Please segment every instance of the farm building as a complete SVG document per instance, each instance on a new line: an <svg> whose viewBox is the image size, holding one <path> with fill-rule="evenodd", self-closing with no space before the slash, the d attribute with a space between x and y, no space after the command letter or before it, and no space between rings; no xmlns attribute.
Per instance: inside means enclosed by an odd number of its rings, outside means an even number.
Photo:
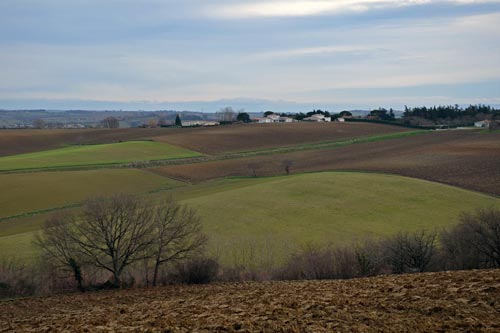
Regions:
<svg viewBox="0 0 500 333"><path fill-rule="evenodd" d="M182 121L182 127L187 127L204 126L216 126L220 124L219 122L213 121L205 121L198 120L194 121Z"/></svg>
<svg viewBox="0 0 500 333"><path fill-rule="evenodd" d="M290 123L294 121L294 119L289 117L285 117L273 114L265 117L261 117L253 118L252 121L258 123Z"/></svg>
<svg viewBox="0 0 500 333"><path fill-rule="evenodd" d="M283 116L279 117L279 122L282 123L290 123L294 121L294 119L289 117L288 117Z"/></svg>
<svg viewBox="0 0 500 333"><path fill-rule="evenodd" d="M309 117L304 118L303 121L316 122L331 122L331 117L325 117L324 115L320 114L315 114Z"/></svg>
<svg viewBox="0 0 500 333"><path fill-rule="evenodd" d="M265 117L256 117L258 118L253 118L252 121L256 123L273 123L273 120L269 118Z"/></svg>
<svg viewBox="0 0 500 333"><path fill-rule="evenodd" d="M340 122L345 122L345 120L342 116L341 118L337 118L337 120L335 121Z"/></svg>
<svg viewBox="0 0 500 333"><path fill-rule="evenodd" d="M482 120L484 121L479 121L474 123L474 126L480 128L488 128L490 124L490 121L488 120Z"/></svg>

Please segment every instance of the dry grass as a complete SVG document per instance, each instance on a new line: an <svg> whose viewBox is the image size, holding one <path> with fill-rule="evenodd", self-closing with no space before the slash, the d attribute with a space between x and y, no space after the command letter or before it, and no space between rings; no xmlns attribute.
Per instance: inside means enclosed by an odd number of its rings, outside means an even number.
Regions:
<svg viewBox="0 0 500 333"><path fill-rule="evenodd" d="M175 286L158 288L71 295L55 297L18 300L0 303L0 331L27 332L68 331L91 332L332 332L446 332L454 331L481 332L500 332L500 270L450 272L381 277L341 281L280 282L223 284L202 286Z"/></svg>

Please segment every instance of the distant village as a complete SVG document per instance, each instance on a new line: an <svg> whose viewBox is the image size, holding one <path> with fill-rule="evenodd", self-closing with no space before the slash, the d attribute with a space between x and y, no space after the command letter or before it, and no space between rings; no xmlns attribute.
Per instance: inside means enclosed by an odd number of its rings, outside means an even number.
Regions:
<svg viewBox="0 0 500 333"><path fill-rule="evenodd" d="M235 110L231 107L225 107L214 113L190 111L59 111L33 110L0 110L0 128L9 129L29 129L52 128L72 129L93 128L125 128L186 127L206 127L232 124L236 123L257 124L282 124L298 122L314 122L318 123L345 122L377 122L417 128L442 129L461 127L472 127L494 129L500 128L500 110L484 105L471 105L465 108L456 106L419 107L411 108L405 107L405 111L381 108L370 111L361 110L349 111L343 111L336 113L323 110L313 110L306 113L278 113L271 111L260 113L245 112L243 109Z"/></svg>

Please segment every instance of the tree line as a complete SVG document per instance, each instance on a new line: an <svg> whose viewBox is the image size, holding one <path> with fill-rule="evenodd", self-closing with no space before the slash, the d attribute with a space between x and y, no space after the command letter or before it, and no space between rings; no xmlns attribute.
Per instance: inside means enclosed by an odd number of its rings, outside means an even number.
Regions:
<svg viewBox="0 0 500 333"><path fill-rule="evenodd" d="M452 119L469 116L470 117L474 117L478 115L492 115L500 117L500 109L496 109L488 105L479 104L477 105L470 105L464 108L463 108L456 104L455 105L437 106L429 107L423 106L410 108L405 105L404 117L419 117L430 120L445 119L447 118Z"/></svg>

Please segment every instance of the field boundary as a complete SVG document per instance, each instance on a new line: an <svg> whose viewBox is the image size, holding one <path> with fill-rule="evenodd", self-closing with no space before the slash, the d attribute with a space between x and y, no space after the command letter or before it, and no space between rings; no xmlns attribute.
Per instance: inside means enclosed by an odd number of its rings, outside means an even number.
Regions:
<svg viewBox="0 0 500 333"><path fill-rule="evenodd" d="M57 211L61 210L81 207L83 204L82 202L74 203L62 206L49 208L28 212L18 214L9 216L0 217L0 223L4 222L4 221L22 218L30 217ZM165 191L183 187L186 185L180 185L178 186L167 186L154 189L144 192L136 193L132 194L139 195L143 195L159 193ZM164 178L170 178L169 176Z"/></svg>
<svg viewBox="0 0 500 333"><path fill-rule="evenodd" d="M152 160L138 161L123 163L105 163L65 166L48 167L38 168L28 168L5 170L0 170L0 174L32 172L49 171L73 171L88 170L104 168L148 168L164 166L190 164L243 158L257 156L263 156L277 154L284 154L298 151L332 149L350 145L390 140L412 136L433 133L429 130L415 130L415 131L369 136L365 136L345 140L329 141L305 144L286 147L262 149L251 151L236 152L211 155L203 155L195 157Z"/></svg>

